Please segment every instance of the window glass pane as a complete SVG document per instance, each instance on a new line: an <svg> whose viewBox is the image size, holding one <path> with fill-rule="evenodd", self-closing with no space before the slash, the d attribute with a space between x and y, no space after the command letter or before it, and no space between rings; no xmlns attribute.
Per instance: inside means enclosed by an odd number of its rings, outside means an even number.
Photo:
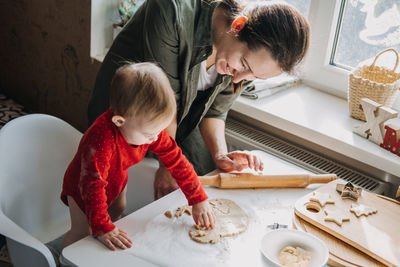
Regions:
<svg viewBox="0 0 400 267"><path fill-rule="evenodd" d="M306 17L308 17L309 9L311 0L282 0L282 2L285 2L293 6L297 9ZM247 0L250 2L263 2L266 0Z"/></svg>
<svg viewBox="0 0 400 267"><path fill-rule="evenodd" d="M354 68L361 62L369 58L374 58L378 52L387 48L392 47L400 52L400 0L344 0L344 5L342 21L339 35L337 39L337 44L332 64L348 69ZM380 58L376 65L384 65L391 68L394 66L395 58L393 53L386 53Z"/></svg>
<svg viewBox="0 0 400 267"><path fill-rule="evenodd" d="M286 2L290 4L296 8L306 17L308 17L309 9L310 4L311 0L286 0Z"/></svg>

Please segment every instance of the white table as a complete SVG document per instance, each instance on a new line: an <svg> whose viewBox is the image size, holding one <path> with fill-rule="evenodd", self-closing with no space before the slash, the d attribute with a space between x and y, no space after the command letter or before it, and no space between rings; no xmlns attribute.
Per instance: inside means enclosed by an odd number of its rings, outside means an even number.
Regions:
<svg viewBox="0 0 400 267"><path fill-rule="evenodd" d="M227 189L205 188L209 198L227 198L233 200L247 212L250 218L249 228L242 234L235 237L222 238L217 244L202 244L192 241L188 234L188 230L194 223L192 217L185 215L178 218L169 219L162 214L168 209L174 212L176 208L187 203L182 191L178 190L136 211L116 222L117 226L127 231L133 242L133 247L127 250L111 251L94 238L89 236L65 248L62 253L63 258L70 264L78 266L172 266L267 266L260 249L260 241L264 234L270 230L267 226L275 223L286 224L291 228L294 205L297 199L319 187L319 184L313 184L304 189L297 188L291 189ZM307 171L283 161L273 156L263 153L265 168L274 173L306 173Z"/></svg>

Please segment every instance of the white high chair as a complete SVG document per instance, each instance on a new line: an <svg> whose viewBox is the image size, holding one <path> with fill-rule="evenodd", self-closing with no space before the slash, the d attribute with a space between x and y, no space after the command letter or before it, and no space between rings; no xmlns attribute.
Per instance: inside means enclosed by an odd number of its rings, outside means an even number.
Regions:
<svg viewBox="0 0 400 267"><path fill-rule="evenodd" d="M64 173L76 151L82 134L66 122L52 116L41 114L33 114L16 118L5 125L0 131L0 234L6 236L9 253L14 266L48 266L55 267L56 263L50 251L44 244L56 238L66 232L69 228L69 217L68 208L61 202L59 197L61 190Z"/></svg>
<svg viewBox="0 0 400 267"><path fill-rule="evenodd" d="M69 214L68 209L59 198L61 191L63 177L66 169L76 152L82 134L63 120L45 114L31 114L14 119L5 125L0 131L0 234L6 236L8 249L14 267L26 266L35 267L42 267L46 266L55 267L56 263L51 252L44 244L62 235L69 229ZM153 185L154 175L158 167L157 159L145 158L141 163L131 167L128 171L129 177L128 185L126 214L130 213L153 201Z"/></svg>

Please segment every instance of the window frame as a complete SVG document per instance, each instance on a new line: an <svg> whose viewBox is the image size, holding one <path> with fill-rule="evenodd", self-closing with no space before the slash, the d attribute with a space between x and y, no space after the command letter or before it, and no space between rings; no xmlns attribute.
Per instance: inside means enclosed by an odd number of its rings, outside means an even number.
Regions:
<svg viewBox="0 0 400 267"><path fill-rule="evenodd" d="M309 50L302 66L302 70L299 76L306 85L317 88L342 98L346 98L347 96L348 76L350 71L330 64L331 62L331 56L334 46L335 37L340 17L340 11L343 0L311 0L308 19L310 24L311 31L310 44Z"/></svg>
<svg viewBox="0 0 400 267"><path fill-rule="evenodd" d="M118 12L118 7L120 3L120 0L91 0L91 24L90 29L91 33L90 38L90 57L98 62L102 62L108 50L112 43L113 39L113 29L112 24L117 20L115 19L119 17Z"/></svg>

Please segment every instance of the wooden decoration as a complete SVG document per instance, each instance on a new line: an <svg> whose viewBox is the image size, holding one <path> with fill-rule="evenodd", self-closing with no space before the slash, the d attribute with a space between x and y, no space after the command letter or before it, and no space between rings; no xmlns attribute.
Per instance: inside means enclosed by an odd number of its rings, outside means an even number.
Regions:
<svg viewBox="0 0 400 267"><path fill-rule="evenodd" d="M386 107L367 98L361 98L361 105L364 111L366 119L366 123L356 126L353 130L355 133L379 145L383 143L384 129L384 122L392 118L396 118L398 113L392 109L388 107Z"/></svg>
<svg viewBox="0 0 400 267"><path fill-rule="evenodd" d="M393 124L389 124L385 126L386 132L383 143L380 144L380 146L389 151L395 154L400 155L399 151L400 147L400 140L399 142L400 134L400 126Z"/></svg>

